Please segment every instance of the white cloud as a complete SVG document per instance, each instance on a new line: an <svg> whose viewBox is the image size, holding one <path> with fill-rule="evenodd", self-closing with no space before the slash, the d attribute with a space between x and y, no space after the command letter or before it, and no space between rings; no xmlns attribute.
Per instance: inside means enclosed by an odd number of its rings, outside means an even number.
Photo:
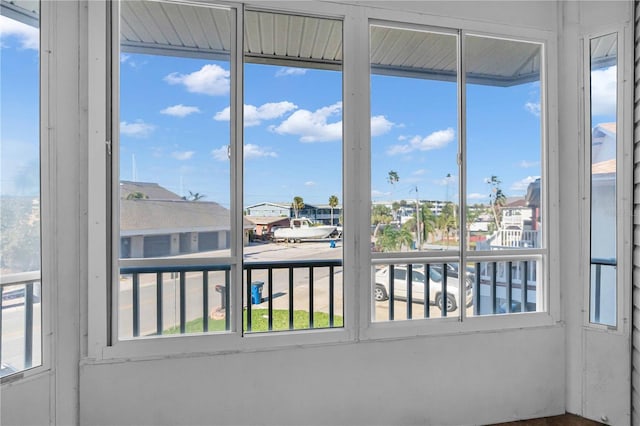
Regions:
<svg viewBox="0 0 640 426"><path fill-rule="evenodd" d="M477 200L488 199L488 197L486 194L476 193L471 193L467 195L467 199L470 200Z"/></svg>
<svg viewBox="0 0 640 426"><path fill-rule="evenodd" d="M518 165L521 168L530 168L539 166L540 162L538 161L531 161L523 160L519 162Z"/></svg>
<svg viewBox="0 0 640 426"><path fill-rule="evenodd" d="M244 144L244 158L249 159L265 157L273 157L273 158L277 157L277 153L268 149L270 148L264 148L254 144Z"/></svg>
<svg viewBox="0 0 640 426"><path fill-rule="evenodd" d="M308 181L303 184L306 186L314 186L317 184L313 181Z"/></svg>
<svg viewBox="0 0 640 426"><path fill-rule="evenodd" d="M526 191L530 183L534 182L535 180L539 178L539 176L529 176L513 183L510 188L511 191L519 192L521 193Z"/></svg>
<svg viewBox="0 0 640 426"><path fill-rule="evenodd" d="M274 158L278 156L276 152L272 151L268 148L261 147L257 145L253 144L244 144L244 159L251 159L267 157L272 157ZM228 145L224 145L219 148L212 150L211 153L215 160L220 161L229 161L228 150Z"/></svg>
<svg viewBox="0 0 640 426"><path fill-rule="evenodd" d="M152 133L156 126L146 123L141 120L137 120L131 124L123 120L120 124L120 130L121 134L132 137L141 138L147 137Z"/></svg>
<svg viewBox="0 0 640 426"><path fill-rule="evenodd" d="M5 46L4 39L7 37L13 36L17 38L22 49L26 49L39 50L39 30L36 28L5 16L0 15L0 45L4 47Z"/></svg>
<svg viewBox="0 0 640 426"><path fill-rule="evenodd" d="M418 169L412 173L412 175L417 176L424 175L426 173L426 169Z"/></svg>
<svg viewBox="0 0 640 426"><path fill-rule="evenodd" d="M281 68L277 71L275 75L276 77L291 76L303 75L307 73L307 69L303 68L295 68L287 67L285 68Z"/></svg>
<svg viewBox="0 0 640 426"><path fill-rule="evenodd" d="M401 135L399 136L398 136L397 140L402 142L403 141L407 140L407 136Z"/></svg>
<svg viewBox="0 0 640 426"><path fill-rule="evenodd" d="M537 117L540 117L541 109L540 103L527 102L524 106L526 110L532 114Z"/></svg>
<svg viewBox="0 0 640 426"><path fill-rule="evenodd" d="M616 113L617 66L613 66L606 69L593 71L591 74L591 93L592 115L615 115Z"/></svg>
<svg viewBox="0 0 640 426"><path fill-rule="evenodd" d="M383 134L389 132L394 125L394 123L386 119L386 117L382 115L376 116L371 116L371 136L378 136Z"/></svg>
<svg viewBox="0 0 640 426"><path fill-rule="evenodd" d="M168 75L163 79L170 84L183 84L189 92L198 93L215 96L218 95L226 95L230 89L230 72L215 64L206 64L199 70L189 74L180 74L175 72Z"/></svg>
<svg viewBox="0 0 640 426"><path fill-rule="evenodd" d="M167 115L178 117L184 117L194 113L199 113L201 112L199 108L194 106L187 106L180 104L176 105L170 106L160 111L160 113Z"/></svg>
<svg viewBox="0 0 640 426"><path fill-rule="evenodd" d="M455 136L455 131L451 128L447 128L447 129L434 132L423 138L420 136L416 136L411 139L408 144L393 145L387 150L388 155L405 154L418 150L419 151L425 151L442 148L454 140Z"/></svg>
<svg viewBox="0 0 640 426"><path fill-rule="evenodd" d="M335 104L321 108L313 112L302 109L297 110L278 126L271 126L270 129L279 134L287 134L300 136L300 142L319 142L339 140L342 138L342 120L331 123L327 122L331 117L340 114L342 110L342 102L337 102Z"/></svg>
<svg viewBox="0 0 640 426"><path fill-rule="evenodd" d="M193 155L196 152L192 151L185 151L181 152L177 151L171 152L171 156L176 159L182 161L186 160L191 159Z"/></svg>
<svg viewBox="0 0 640 426"><path fill-rule="evenodd" d="M287 101L280 101L282 102L266 103L258 107L248 104L244 104L244 123L245 127L249 127L259 125L264 120L271 120L280 117L293 110L297 109L297 105ZM213 118L217 121L230 121L230 107L226 107L221 111L217 112Z"/></svg>
<svg viewBox="0 0 640 426"><path fill-rule="evenodd" d="M120 56L120 61L121 63L125 63L129 60L131 56L124 53L121 53Z"/></svg>
<svg viewBox="0 0 640 426"><path fill-rule="evenodd" d="M212 150L211 153L215 160L220 161L228 161L229 159L228 152L228 145L224 145L220 147L220 148Z"/></svg>

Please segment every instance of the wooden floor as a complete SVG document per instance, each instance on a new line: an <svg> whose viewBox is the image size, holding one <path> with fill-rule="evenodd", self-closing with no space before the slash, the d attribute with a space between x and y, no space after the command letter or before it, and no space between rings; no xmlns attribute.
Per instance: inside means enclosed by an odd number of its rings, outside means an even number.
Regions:
<svg viewBox="0 0 640 426"><path fill-rule="evenodd" d="M550 417L519 421L502 423L494 425L492 426L599 426L604 424L594 421L585 419L581 417L570 414L564 414L566 415Z"/></svg>

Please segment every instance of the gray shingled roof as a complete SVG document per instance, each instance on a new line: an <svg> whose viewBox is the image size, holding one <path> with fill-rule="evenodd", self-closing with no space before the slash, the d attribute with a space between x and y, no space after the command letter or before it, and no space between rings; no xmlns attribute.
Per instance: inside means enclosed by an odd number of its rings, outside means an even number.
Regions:
<svg viewBox="0 0 640 426"><path fill-rule="evenodd" d="M214 202L174 200L160 200L142 199L130 200L122 199L120 209L120 223L121 235L163 234L185 232L198 232L230 230L230 214L229 210ZM244 219L244 229L252 229L253 225L248 220Z"/></svg>
<svg viewBox="0 0 640 426"><path fill-rule="evenodd" d="M170 191L156 183L144 182L120 181L120 199L126 199L129 194L139 192L145 195L147 200L182 200L182 197L175 193Z"/></svg>

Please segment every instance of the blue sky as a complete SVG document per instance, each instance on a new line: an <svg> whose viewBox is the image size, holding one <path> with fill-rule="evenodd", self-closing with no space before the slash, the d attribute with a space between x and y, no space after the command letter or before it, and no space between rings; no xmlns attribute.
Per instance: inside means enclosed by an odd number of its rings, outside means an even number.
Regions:
<svg viewBox="0 0 640 426"><path fill-rule="evenodd" d="M122 53L121 59L120 179L156 182L182 195L187 195L189 191L204 194L206 200L229 206L229 163L226 157L226 147L229 143L229 65L224 62ZM301 196L309 203L325 203L334 193L342 200L342 76L340 72L248 64L245 69L245 206L263 201L290 202L294 196ZM455 83L374 75L372 79L371 196L373 200L414 199L417 191L421 199L455 200L459 181L456 157L458 138ZM469 202L487 202L490 190L485 180L492 175L499 175L506 196L525 195L527 184L540 175L540 88L536 82L508 88L471 85L467 86L467 197ZM3 18L1 29L2 103L2 194L37 194L38 130L33 124L37 119L37 75L38 69L37 30ZM594 80L594 88L606 99L611 90L611 74L604 71ZM390 169L398 173L400 181L392 186L385 180ZM604 105L599 115L609 117L611 105Z"/></svg>

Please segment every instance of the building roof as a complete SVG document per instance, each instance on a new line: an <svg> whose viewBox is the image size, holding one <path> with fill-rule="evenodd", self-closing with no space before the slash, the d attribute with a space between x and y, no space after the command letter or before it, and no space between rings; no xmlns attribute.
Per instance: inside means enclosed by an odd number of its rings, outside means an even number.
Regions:
<svg viewBox="0 0 640 426"><path fill-rule="evenodd" d="M289 221L289 217L277 216L246 216L246 219L255 225L269 225L280 222L285 221Z"/></svg>
<svg viewBox="0 0 640 426"><path fill-rule="evenodd" d="M157 183L147 182L120 181L120 199L126 199L129 194L138 192L144 194L147 200L182 200L182 197L175 193L161 186Z"/></svg>
<svg viewBox="0 0 640 426"><path fill-rule="evenodd" d="M592 164L592 174L596 175L611 174L616 173L616 158Z"/></svg>
<svg viewBox="0 0 640 426"><path fill-rule="evenodd" d="M527 203L526 199L524 197L520 198L508 198L507 203L504 207L507 208L522 208L527 207Z"/></svg>

